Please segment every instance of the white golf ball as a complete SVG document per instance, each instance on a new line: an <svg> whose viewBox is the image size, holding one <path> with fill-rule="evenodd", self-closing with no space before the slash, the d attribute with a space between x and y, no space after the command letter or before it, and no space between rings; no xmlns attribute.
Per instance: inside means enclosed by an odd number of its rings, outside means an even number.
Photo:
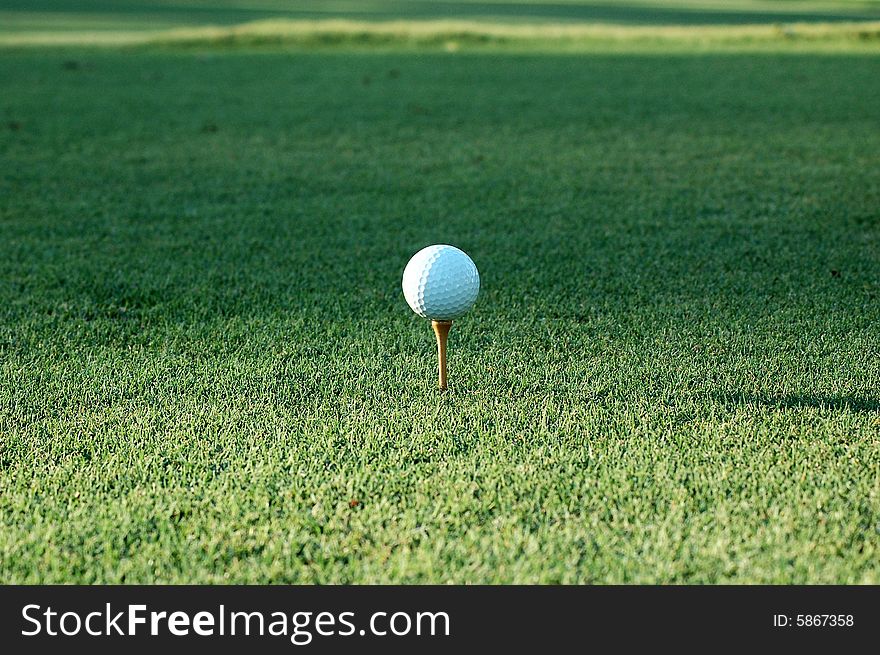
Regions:
<svg viewBox="0 0 880 655"><path fill-rule="evenodd" d="M404 271L402 285L405 297L412 310L420 316L435 320L450 320L460 317L472 307L477 298L480 287L480 278L476 266L469 256L459 249L449 245L433 245L420 250L411 258Z"/></svg>

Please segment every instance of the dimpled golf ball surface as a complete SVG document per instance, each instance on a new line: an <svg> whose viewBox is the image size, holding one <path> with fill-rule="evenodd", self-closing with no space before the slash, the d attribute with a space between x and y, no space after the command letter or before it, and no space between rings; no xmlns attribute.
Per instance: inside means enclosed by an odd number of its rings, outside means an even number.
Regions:
<svg viewBox="0 0 880 655"><path fill-rule="evenodd" d="M432 245L421 250L412 257L404 271L402 285L406 300L414 312L423 317L436 320L452 320L466 313L473 305L478 295L480 286L479 273L474 263L468 255L459 249L448 245Z"/></svg>

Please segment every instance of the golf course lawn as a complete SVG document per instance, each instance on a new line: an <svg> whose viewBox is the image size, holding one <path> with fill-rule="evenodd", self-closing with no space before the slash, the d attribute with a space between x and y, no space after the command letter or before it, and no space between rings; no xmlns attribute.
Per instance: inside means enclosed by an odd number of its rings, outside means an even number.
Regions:
<svg viewBox="0 0 880 655"><path fill-rule="evenodd" d="M296 20L353 19L372 21L458 19L486 21L513 21L530 24L551 22L656 25L683 25L781 23L880 20L880 0L101 0L0 0L0 34L25 30L66 32L87 29L101 32L211 25L231 25L263 20L292 19Z"/></svg>
<svg viewBox="0 0 880 655"><path fill-rule="evenodd" d="M547 51L250 47L0 48L0 581L7 583L382 583L880 583L880 41L873 52L789 52L785 43L763 52L559 52ZM455 323L450 336L450 391L437 392L433 334L405 303L399 281L409 256L431 243L452 243L472 255L484 285L474 311Z"/></svg>

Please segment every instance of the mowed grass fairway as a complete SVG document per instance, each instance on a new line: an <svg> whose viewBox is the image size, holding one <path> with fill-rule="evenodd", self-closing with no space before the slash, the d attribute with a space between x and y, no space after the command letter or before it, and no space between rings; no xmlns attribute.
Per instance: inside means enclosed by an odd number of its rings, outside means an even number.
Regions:
<svg viewBox="0 0 880 655"><path fill-rule="evenodd" d="M0 579L4 582L588 583L655 582L880 583L880 61L876 53L790 53L781 42L777 52L738 53L443 51L252 48L7 49L0 53ZM408 258L424 245L446 242L466 249L480 268L484 288L475 309L451 330L450 392L437 393L433 334L404 302L399 281Z"/></svg>
<svg viewBox="0 0 880 655"><path fill-rule="evenodd" d="M352 19L371 21L403 20L470 19L487 22L510 21L533 24L554 22L658 25L707 24L733 25L742 24L880 20L880 0L0 0L0 34L22 31L42 31L65 32L85 30L94 31L145 30L204 25L234 25L250 21Z"/></svg>

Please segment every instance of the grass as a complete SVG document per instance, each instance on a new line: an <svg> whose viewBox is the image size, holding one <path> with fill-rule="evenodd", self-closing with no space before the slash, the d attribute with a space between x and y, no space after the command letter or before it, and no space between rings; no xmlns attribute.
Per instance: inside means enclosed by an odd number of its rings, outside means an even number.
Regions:
<svg viewBox="0 0 880 655"><path fill-rule="evenodd" d="M0 536L0 579L4 582L505 582L880 583L880 305L880 147L877 57L855 43L832 54L796 51L780 40L765 52L533 52L516 50L446 53L427 48L385 52L269 47L30 48L0 50ZM451 391L436 392L432 331L406 307L398 282L409 255L435 241L457 244L474 257L485 285L475 310L451 330Z"/></svg>
<svg viewBox="0 0 880 655"><path fill-rule="evenodd" d="M629 52L678 49L770 50L779 48L779 41L809 51L877 50L880 37L880 0L633 0L610 3L606 0L443 0L375 0L354 3L323 0L237 0L150 2L139 0L0 0L0 48L44 46L116 46L159 45L209 47L276 46L312 48L410 48L441 47L451 50L468 48L582 52L619 48Z"/></svg>
<svg viewBox="0 0 880 655"><path fill-rule="evenodd" d="M290 21L278 19L223 27L209 26L161 30L109 31L57 31L0 33L0 48L56 46L143 46L180 48L271 47L318 49L376 50L439 49L454 52L464 49L550 52L667 52L680 51L743 52L777 51L783 46L787 51L880 53L880 22L771 24L739 26L662 26L583 24L509 24L454 20L369 22L344 20Z"/></svg>
<svg viewBox="0 0 880 655"><path fill-rule="evenodd" d="M146 30L203 26L207 24L225 26L248 22L280 19L297 20L354 19L369 21L454 19L487 22L560 23L603 23L637 25L719 25L880 20L880 1L874 0L310 0L0 0L0 32L98 30L103 31Z"/></svg>

